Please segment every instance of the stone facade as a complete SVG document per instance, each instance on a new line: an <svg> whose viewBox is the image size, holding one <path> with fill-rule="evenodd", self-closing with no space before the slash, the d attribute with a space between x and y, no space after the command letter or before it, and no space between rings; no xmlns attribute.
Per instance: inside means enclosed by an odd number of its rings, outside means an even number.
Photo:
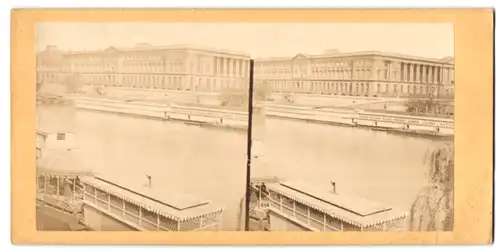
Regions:
<svg viewBox="0 0 500 252"><path fill-rule="evenodd" d="M64 52L51 45L37 55L37 83L59 83L75 86L102 86L141 89L179 90L209 92L248 90L250 57L244 54L189 46L152 46L148 44L139 44L132 48L120 48L110 47L104 50L94 51ZM454 98L454 63L452 57L435 59L374 51L343 53L334 50L317 55L299 54L293 57L279 58L256 59L254 73L255 85L264 87L272 92L382 97L421 97Z"/></svg>
<svg viewBox="0 0 500 252"><path fill-rule="evenodd" d="M201 91L219 91L229 89L248 90L249 64L250 57L244 54L187 46L165 46L159 47L146 44L139 44L132 48L120 48L110 47L104 50L92 51L67 52L58 50L56 46L49 46L43 51L37 54L37 83L51 83L94 86L120 87L144 89L182 90Z"/></svg>
<svg viewBox="0 0 500 252"><path fill-rule="evenodd" d="M349 53L341 53L337 51L332 51L317 55L311 55L299 54L291 58L279 58L257 59L255 63L255 76L256 82L270 87L272 92L325 94L360 96L395 97L431 97L452 98L454 94L454 69L453 58L434 59L373 51Z"/></svg>

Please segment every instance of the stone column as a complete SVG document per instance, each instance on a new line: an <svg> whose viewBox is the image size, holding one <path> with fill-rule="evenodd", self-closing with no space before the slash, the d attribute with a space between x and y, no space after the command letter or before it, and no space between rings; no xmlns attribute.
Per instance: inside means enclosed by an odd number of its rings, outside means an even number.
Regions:
<svg viewBox="0 0 500 252"><path fill-rule="evenodd" d="M454 84L453 85L453 88L455 84L454 83L455 77L454 72L455 74L453 66L452 68L450 68L450 84ZM454 82L452 83L451 82L452 80Z"/></svg>
<svg viewBox="0 0 500 252"><path fill-rule="evenodd" d="M435 74L436 70L435 71L434 66L430 66L429 73L430 74L429 79L430 77L429 83L434 84L436 80L436 72Z"/></svg>
<svg viewBox="0 0 500 252"><path fill-rule="evenodd" d="M235 65L235 76L239 77L241 76L240 73L240 64L241 60L236 60Z"/></svg>
<svg viewBox="0 0 500 252"><path fill-rule="evenodd" d="M393 79L392 70L393 70L392 67L393 62L391 61L390 60L388 67L388 71L389 77L388 75L388 80L392 80Z"/></svg>
<svg viewBox="0 0 500 252"><path fill-rule="evenodd" d="M454 76L454 73L453 68L449 67L451 68L447 68L449 69L448 74L449 77L447 78L449 79L448 84L452 85L451 84L453 83L451 83L454 78L453 74Z"/></svg>
<svg viewBox="0 0 500 252"><path fill-rule="evenodd" d="M425 83L425 66L421 64L420 67L421 74L420 75L420 83Z"/></svg>
<svg viewBox="0 0 500 252"><path fill-rule="evenodd" d="M214 76L217 76L218 75L217 71L218 73L218 61L216 56L214 56L213 65L213 71L212 71Z"/></svg>
<svg viewBox="0 0 500 252"><path fill-rule="evenodd" d="M234 76L236 77L240 77L239 71L240 67L240 61L242 60L236 59L235 62Z"/></svg>
<svg viewBox="0 0 500 252"><path fill-rule="evenodd" d="M214 74L217 76L221 76L222 74L222 64L221 59L220 57L216 57L215 63L217 66L217 72Z"/></svg>
<svg viewBox="0 0 500 252"><path fill-rule="evenodd" d="M243 60L241 62L241 77L244 78L245 76L245 70L246 62L247 61Z"/></svg>
<svg viewBox="0 0 500 252"><path fill-rule="evenodd" d="M228 76L232 77L233 76L234 66L234 60L229 58L228 61L228 67L229 65L228 72Z"/></svg>
<svg viewBox="0 0 500 252"><path fill-rule="evenodd" d="M409 74L410 80L409 82L414 82L414 76L415 66L414 64L410 64L409 62L408 66L410 70L410 76Z"/></svg>
<svg viewBox="0 0 500 252"><path fill-rule="evenodd" d="M427 67L426 65L422 65L422 78L421 82L423 83L427 83L428 82L427 79Z"/></svg>
<svg viewBox="0 0 500 252"><path fill-rule="evenodd" d="M429 84L433 84L433 66L429 66L429 71L428 82Z"/></svg>
<svg viewBox="0 0 500 252"><path fill-rule="evenodd" d="M434 76L435 78L434 70L434 66L430 66L429 69L429 82L430 84L434 84Z"/></svg>
<svg viewBox="0 0 500 252"><path fill-rule="evenodd" d="M218 68L217 73L218 71L218 76L222 76L223 74L223 62L221 57L218 57L217 60Z"/></svg>
<svg viewBox="0 0 500 252"><path fill-rule="evenodd" d="M225 61L226 63L225 58L219 58L219 62L221 70L220 71L220 76L225 76L225 72L227 68L225 63Z"/></svg>
<svg viewBox="0 0 500 252"><path fill-rule="evenodd" d="M419 64L417 65L416 66L416 82L421 82L421 65Z"/></svg>
<svg viewBox="0 0 500 252"><path fill-rule="evenodd" d="M229 59L223 58L223 76L228 76L228 63Z"/></svg>
<svg viewBox="0 0 500 252"><path fill-rule="evenodd" d="M434 69L434 84L438 84L439 82L438 83L439 71L439 67L435 66Z"/></svg>
<svg viewBox="0 0 500 252"><path fill-rule="evenodd" d="M405 81L408 83L412 82L411 81L411 72L412 70L410 66L412 65L410 63L406 63L405 66L406 66L405 69Z"/></svg>
<svg viewBox="0 0 500 252"><path fill-rule="evenodd" d="M405 63L401 62L400 73L400 80L401 82L405 82Z"/></svg>
<svg viewBox="0 0 500 252"><path fill-rule="evenodd" d="M438 73L440 77L440 82L439 80L438 84L443 84L444 82L444 72L442 67L438 67Z"/></svg>
<svg viewBox="0 0 500 252"><path fill-rule="evenodd" d="M233 76L238 77L239 77L238 71L239 67L239 61L240 61L239 59L235 59L234 61L233 59L234 63Z"/></svg>
<svg viewBox="0 0 500 252"><path fill-rule="evenodd" d="M243 60L239 60L238 76L239 77L241 78L244 77L243 75L243 71L244 61Z"/></svg>
<svg viewBox="0 0 500 252"><path fill-rule="evenodd" d="M449 78L449 71L447 67L443 67L443 72L444 76L443 80L443 84L448 84Z"/></svg>
<svg viewBox="0 0 500 252"><path fill-rule="evenodd" d="M430 71L431 76L429 77L431 78L430 81L431 84L435 84L436 79L435 76L436 78L435 71L435 66L431 66Z"/></svg>
<svg viewBox="0 0 500 252"><path fill-rule="evenodd" d="M411 70L410 63L405 63L405 71L404 75L405 73L404 81L408 83L411 82Z"/></svg>
<svg viewBox="0 0 500 252"><path fill-rule="evenodd" d="M428 78L429 74L427 72L428 69L426 68L429 66L423 65L422 83L429 83L429 76ZM430 69L429 70L430 72Z"/></svg>
<svg viewBox="0 0 500 252"><path fill-rule="evenodd" d="M249 64L250 63L246 60L243 61L242 72L242 76L246 78L248 73Z"/></svg>
<svg viewBox="0 0 500 252"><path fill-rule="evenodd" d="M441 71L440 73L441 77L441 82L438 84L447 84L447 78L448 80L447 76L448 78L447 73L447 68L445 67L440 67Z"/></svg>
<svg viewBox="0 0 500 252"><path fill-rule="evenodd" d="M223 62L223 58L219 57L217 57L217 65L218 63L217 71L217 75L219 76L223 76L224 66Z"/></svg>

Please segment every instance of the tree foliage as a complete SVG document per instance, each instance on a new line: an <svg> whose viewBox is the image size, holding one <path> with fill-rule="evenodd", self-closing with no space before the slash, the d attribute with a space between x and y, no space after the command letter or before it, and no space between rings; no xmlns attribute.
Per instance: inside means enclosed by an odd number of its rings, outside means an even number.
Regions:
<svg viewBox="0 0 500 252"><path fill-rule="evenodd" d="M453 230L454 221L453 200L454 178L454 144L445 144L432 150L426 155L425 160L428 167L428 184L420 193L412 205L410 210L409 227L410 231L449 231Z"/></svg>
<svg viewBox="0 0 500 252"><path fill-rule="evenodd" d="M247 106L248 102L248 92L245 92L240 90L226 89L219 94L219 99L222 106L235 107L242 108Z"/></svg>
<svg viewBox="0 0 500 252"><path fill-rule="evenodd" d="M267 82L256 82L254 85L254 95L253 99L256 101L263 101L267 100L270 96L271 94L271 90Z"/></svg>

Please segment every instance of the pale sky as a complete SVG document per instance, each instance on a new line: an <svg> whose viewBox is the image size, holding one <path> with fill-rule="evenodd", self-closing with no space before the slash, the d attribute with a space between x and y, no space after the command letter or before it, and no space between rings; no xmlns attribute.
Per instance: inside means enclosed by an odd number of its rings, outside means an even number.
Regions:
<svg viewBox="0 0 500 252"><path fill-rule="evenodd" d="M72 23L39 23L37 29L37 51L42 50L48 45L56 45L59 49L72 51L105 49L110 46L121 47L132 47L138 43L148 43L159 46L186 44L211 47L246 53L254 58L263 57L271 57L294 56L299 53L312 54L321 53L328 49L337 49L342 52L373 50L414 55L423 57L440 58L448 56L454 56L454 40L453 25L449 23Z"/></svg>

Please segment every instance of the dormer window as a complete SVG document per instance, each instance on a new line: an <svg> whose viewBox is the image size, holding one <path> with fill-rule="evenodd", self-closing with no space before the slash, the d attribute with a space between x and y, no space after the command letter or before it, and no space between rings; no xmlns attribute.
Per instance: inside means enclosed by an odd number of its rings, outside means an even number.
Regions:
<svg viewBox="0 0 500 252"><path fill-rule="evenodd" d="M65 138L66 134L64 133L57 133L57 140L65 140Z"/></svg>

